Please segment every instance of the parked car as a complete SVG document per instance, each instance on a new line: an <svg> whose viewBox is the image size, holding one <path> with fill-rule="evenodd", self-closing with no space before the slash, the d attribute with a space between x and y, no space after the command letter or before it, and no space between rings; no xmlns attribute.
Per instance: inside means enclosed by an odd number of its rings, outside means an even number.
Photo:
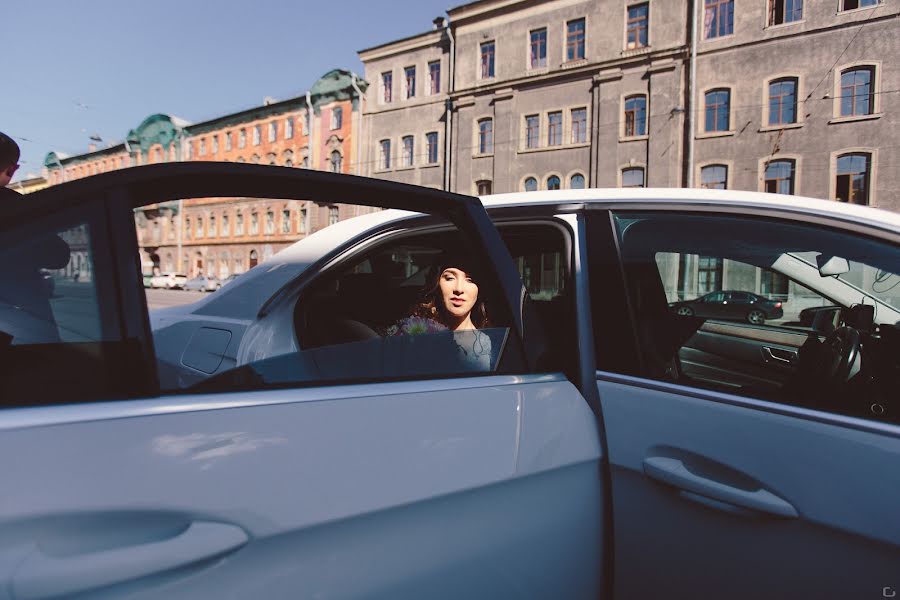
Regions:
<svg viewBox="0 0 900 600"><path fill-rule="evenodd" d="M228 284L232 282L239 277L242 273L233 273L221 280L221 286L227 285Z"/></svg>
<svg viewBox="0 0 900 600"><path fill-rule="evenodd" d="M210 292L218 290L222 286L222 282L218 279L214 277L203 276L199 276L187 281L184 285L184 289L190 291L208 291Z"/></svg>
<svg viewBox="0 0 900 600"><path fill-rule="evenodd" d="M151 288L178 289L183 289L187 281L187 276L183 274L169 273L164 273L151 278Z"/></svg>
<svg viewBox="0 0 900 600"><path fill-rule="evenodd" d="M720 290L712 292L691 300L669 303L671 310L679 315L742 321L746 321L752 324L762 324L768 319L780 319L784 314L781 301L770 299L751 292L741 291L724 291Z"/></svg>
<svg viewBox="0 0 900 600"><path fill-rule="evenodd" d="M143 273L142 278L143 288L153 288L152 281L155 276L151 273Z"/></svg>
<svg viewBox="0 0 900 600"><path fill-rule="evenodd" d="M0 515L8 587L17 597L108 596L158 597L599 598L848 598L897 588L900 409L900 308L893 285L900 277L900 216L862 207L790 197L716 190L571 190L476 198L389 182L304 170L235 163L169 163L103 174L33 193L28 202L0 208L0 264L37 235L71 226L90 232L93 295L53 311L63 341L5 348L0 446L4 492ZM383 209L317 231L192 305L148 312L134 264L139 250L130 231L136 206L186 198L256 197L329 203L336 198ZM787 278L790 306L828 302L841 308L840 326L830 333L673 314L666 299L704 284L697 257L720 262L723 283L758 280L761 268ZM470 267L473 276L446 285L475 285L490 317L477 330L400 333L390 327L420 304L444 257ZM13 320L0 311L0 330Z"/></svg>

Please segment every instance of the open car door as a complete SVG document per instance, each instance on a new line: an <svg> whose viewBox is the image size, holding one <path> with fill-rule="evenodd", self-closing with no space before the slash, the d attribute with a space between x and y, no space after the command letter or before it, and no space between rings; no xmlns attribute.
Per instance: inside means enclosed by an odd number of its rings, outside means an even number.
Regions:
<svg viewBox="0 0 900 600"><path fill-rule="evenodd" d="M397 597L596 597L601 589L603 489L595 418L576 387L561 374L539 372L540 337L523 308L523 285L505 247L478 199L387 182L302 170L228 163L179 163L118 171L54 187L4 209L0 224L0 395L0 474L4 489L0 510L0 597L22 599L64 597L198 598ZM192 198L276 198L397 208L427 213L451 223L481 270L480 290L491 299L491 328L477 334L490 348L490 357L465 370L442 353L460 340L431 338L417 354L410 346L423 339L375 339L327 347L309 361L299 348L276 358L279 376L269 379L270 362L230 381L226 377L205 388L162 388L140 271L134 210ZM358 343L374 344L386 369L373 371ZM275 260L256 269L278 268ZM303 277L316 277L315 264Z"/></svg>

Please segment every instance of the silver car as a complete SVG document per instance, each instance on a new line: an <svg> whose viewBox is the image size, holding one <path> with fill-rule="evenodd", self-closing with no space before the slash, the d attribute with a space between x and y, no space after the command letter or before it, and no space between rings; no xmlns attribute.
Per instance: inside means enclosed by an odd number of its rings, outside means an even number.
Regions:
<svg viewBox="0 0 900 600"><path fill-rule="evenodd" d="M897 571L900 437L897 372L900 353L900 217L880 211L800 198L711 190L578 190L479 198L334 174L245 164L177 163L119 171L41 191L0 218L0 253L5 260L37 234L81 228L95 233L86 249L95 277L51 304L58 340L5 346L0 451L17 459L3 466L2 567L12 597L107 596L154 597L517 598L837 598L877 596L900 588ZM262 196L386 208L321 229L193 305L148 313L135 263L134 207L185 198ZM784 317L758 325L674 314L668 304L715 287L786 296ZM490 309L474 329L402 331L409 314L427 305L436 276L442 293L476 294ZM443 285L447 263L469 275Z"/></svg>

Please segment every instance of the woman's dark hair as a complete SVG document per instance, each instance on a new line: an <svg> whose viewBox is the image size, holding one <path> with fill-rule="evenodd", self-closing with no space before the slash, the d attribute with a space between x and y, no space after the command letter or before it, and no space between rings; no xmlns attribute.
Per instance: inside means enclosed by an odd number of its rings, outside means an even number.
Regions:
<svg viewBox="0 0 900 600"><path fill-rule="evenodd" d="M445 269L452 268L460 269L478 283L478 273L473 261L470 257L460 254L443 254L432 265L426 274L426 281L421 291L419 300L413 307L411 312L413 316L435 320L443 324L447 324L447 319L440 292L440 278ZM484 298L486 292L479 285L479 294L471 312L471 320L476 328L481 329L492 327Z"/></svg>

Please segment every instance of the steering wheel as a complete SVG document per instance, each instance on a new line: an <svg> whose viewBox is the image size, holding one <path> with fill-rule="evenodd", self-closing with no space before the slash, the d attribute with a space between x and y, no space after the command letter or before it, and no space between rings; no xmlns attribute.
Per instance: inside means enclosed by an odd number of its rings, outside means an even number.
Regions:
<svg viewBox="0 0 900 600"><path fill-rule="evenodd" d="M851 327L843 326L836 329L829 334L822 345L821 368L822 384L828 385L841 384L849 380L852 367L859 357L860 347L860 336L858 331Z"/></svg>

